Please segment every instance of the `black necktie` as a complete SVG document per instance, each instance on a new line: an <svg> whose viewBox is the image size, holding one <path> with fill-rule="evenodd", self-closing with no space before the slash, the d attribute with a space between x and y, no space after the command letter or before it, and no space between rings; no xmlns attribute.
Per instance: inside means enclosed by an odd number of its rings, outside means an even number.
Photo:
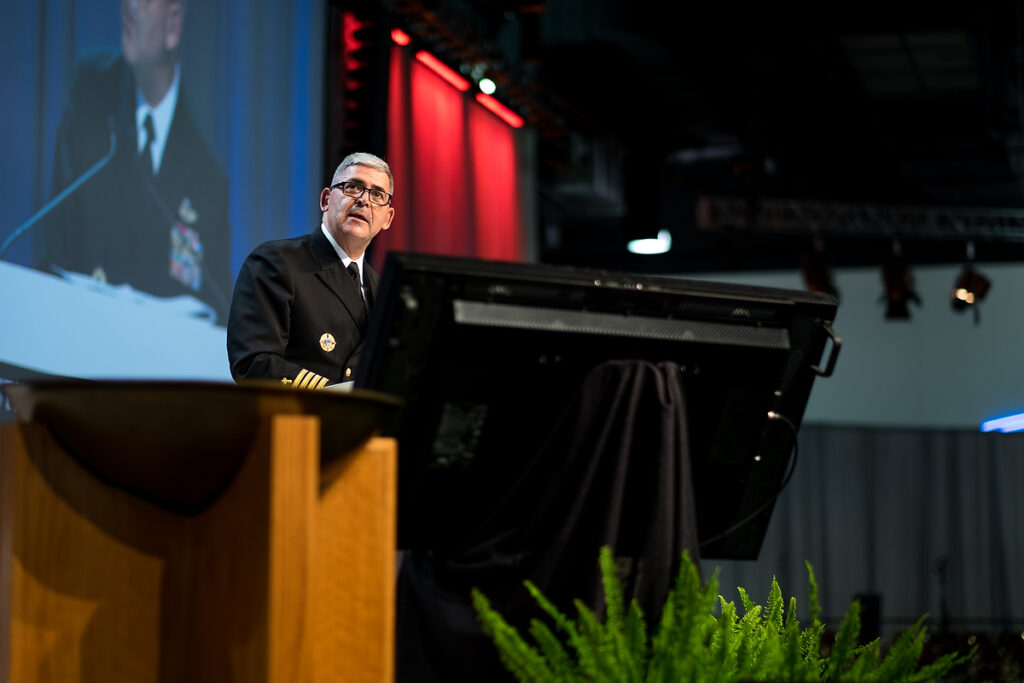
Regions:
<svg viewBox="0 0 1024 683"><path fill-rule="evenodd" d="M143 168L147 170L151 176L154 174L154 169L152 157L152 147L155 137L155 130L152 115L147 113L143 126L146 134L146 138L142 149L140 153L141 161Z"/></svg>
<svg viewBox="0 0 1024 683"><path fill-rule="evenodd" d="M361 302L363 303L362 309L360 313L359 323L361 326L365 323L366 309L366 302L363 296L358 262L351 261L347 267L347 269L352 278Z"/></svg>

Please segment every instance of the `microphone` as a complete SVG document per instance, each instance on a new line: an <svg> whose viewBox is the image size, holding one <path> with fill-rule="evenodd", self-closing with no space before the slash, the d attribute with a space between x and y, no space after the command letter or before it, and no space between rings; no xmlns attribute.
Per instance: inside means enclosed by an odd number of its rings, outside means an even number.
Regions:
<svg viewBox="0 0 1024 683"><path fill-rule="evenodd" d="M0 260L13 243L68 197L109 163L115 154L117 147L117 138L113 118L108 118L107 124L110 137L109 152L75 180L8 236L0 248Z"/></svg>

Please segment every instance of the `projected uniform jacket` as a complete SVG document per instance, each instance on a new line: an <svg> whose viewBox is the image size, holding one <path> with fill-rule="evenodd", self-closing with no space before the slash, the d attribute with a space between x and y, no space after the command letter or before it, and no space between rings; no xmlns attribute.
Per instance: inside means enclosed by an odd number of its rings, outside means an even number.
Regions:
<svg viewBox="0 0 1024 683"><path fill-rule="evenodd" d="M89 54L79 62L69 101L61 121L56 142L52 188L56 195L108 153L111 127L116 135L116 151L112 161L70 196L35 230L34 257L37 268L50 272L51 266L91 275L100 269L110 284L124 284L161 297L191 294L212 306L221 322L226 318L231 289L229 255L228 184L224 171L205 142L185 103L183 78L161 163L154 177L140 164L136 120L136 89L130 68L120 54L106 52Z"/></svg>
<svg viewBox="0 0 1024 683"><path fill-rule="evenodd" d="M357 287L353 285L343 263L318 226L313 232L305 236L272 241L260 245L247 257L236 280L227 330L227 346L232 375L238 381L249 379L270 379L305 388L317 388L352 379L365 330L357 323L363 304ZM378 285L378 275L365 261L364 284L368 289L371 302Z"/></svg>

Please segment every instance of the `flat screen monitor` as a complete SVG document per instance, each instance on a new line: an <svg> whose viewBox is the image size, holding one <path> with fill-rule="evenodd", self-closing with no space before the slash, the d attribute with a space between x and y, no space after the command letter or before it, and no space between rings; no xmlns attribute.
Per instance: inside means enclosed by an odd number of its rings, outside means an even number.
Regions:
<svg viewBox="0 0 1024 683"><path fill-rule="evenodd" d="M831 328L838 302L826 294L704 282L537 264L509 263L408 253L388 254L354 386L399 395L405 403L386 432L399 441L399 545L405 549L459 549L517 471L539 448L590 370L607 361L629 359L677 363L682 371L699 540L703 558L756 559L778 494L792 463L796 435L815 377L830 374L840 345ZM784 415L786 426L768 415Z"/></svg>

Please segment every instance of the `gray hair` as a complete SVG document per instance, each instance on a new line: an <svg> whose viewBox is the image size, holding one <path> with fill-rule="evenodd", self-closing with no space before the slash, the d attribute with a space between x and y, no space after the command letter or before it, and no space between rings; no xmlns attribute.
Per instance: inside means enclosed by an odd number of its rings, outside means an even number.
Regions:
<svg viewBox="0 0 1024 683"><path fill-rule="evenodd" d="M389 180L389 193L394 194L394 178L389 166L383 159L373 154L361 152L356 152L345 157L334 172L332 180L332 184L337 182L341 174L348 166L359 165L379 170L385 173Z"/></svg>

